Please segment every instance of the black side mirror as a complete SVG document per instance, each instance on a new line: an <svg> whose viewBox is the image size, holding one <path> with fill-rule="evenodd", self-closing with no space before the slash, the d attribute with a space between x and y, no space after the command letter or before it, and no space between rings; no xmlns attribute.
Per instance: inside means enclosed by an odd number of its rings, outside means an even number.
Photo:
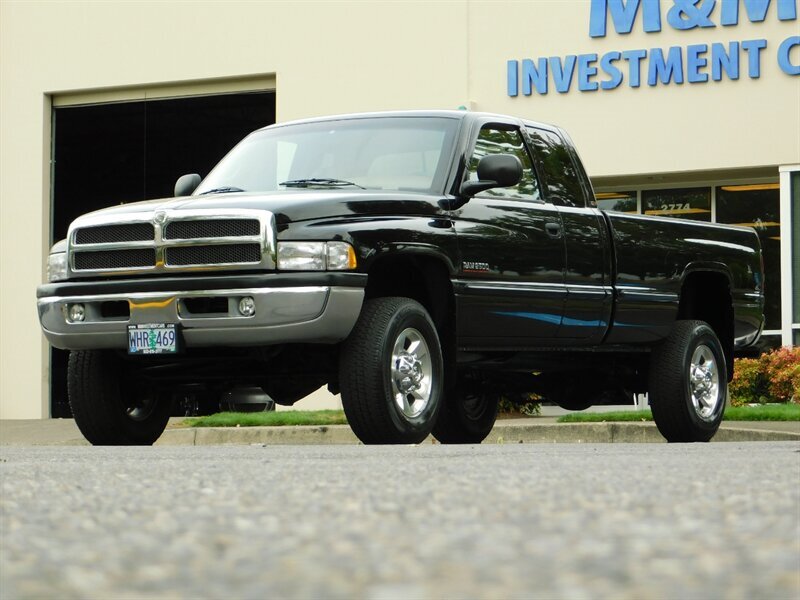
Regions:
<svg viewBox="0 0 800 600"><path fill-rule="evenodd" d="M497 187L508 187L518 184L522 177L522 166L520 160L512 154L494 154L485 156L480 159L477 169L478 181L465 181L460 188L460 195L465 198L469 198L482 191Z"/></svg>
<svg viewBox="0 0 800 600"><path fill-rule="evenodd" d="M176 182L174 189L174 196L177 197L187 196L191 195L201 182L201 178L199 174L187 174L180 177Z"/></svg>

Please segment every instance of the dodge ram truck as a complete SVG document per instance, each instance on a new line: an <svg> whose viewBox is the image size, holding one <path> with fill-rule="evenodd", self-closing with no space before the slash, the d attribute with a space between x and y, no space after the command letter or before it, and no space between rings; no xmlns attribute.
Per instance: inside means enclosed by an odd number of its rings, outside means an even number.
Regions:
<svg viewBox="0 0 800 600"><path fill-rule="evenodd" d="M118 205L78 217L48 255L48 281L37 289L38 311L44 334L53 346L69 350L68 397L77 426L92 444L153 444L163 432L176 400L190 396L217 400L255 391L288 406L324 385L340 395L350 428L364 444L418 443L431 434L442 443L479 443L492 431L500 399L523 402L533 394L575 411L646 391L658 430L671 442L709 441L720 426L736 352L756 343L763 327L763 267L758 236L749 228L598 210L590 180L567 133L557 127L506 116L464 111L415 111L334 116L272 125L249 134L203 179L194 173L177 179L174 198Z"/></svg>

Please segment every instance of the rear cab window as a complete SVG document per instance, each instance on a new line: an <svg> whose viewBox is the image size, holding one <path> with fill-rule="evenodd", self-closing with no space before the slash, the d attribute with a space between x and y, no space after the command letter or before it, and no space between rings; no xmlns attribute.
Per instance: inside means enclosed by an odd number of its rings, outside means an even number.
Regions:
<svg viewBox="0 0 800 600"><path fill-rule="evenodd" d="M547 200L561 206L580 207L586 206L585 195L569 149L565 142L556 132L536 127L526 126L526 130L530 138L537 164L543 177Z"/></svg>

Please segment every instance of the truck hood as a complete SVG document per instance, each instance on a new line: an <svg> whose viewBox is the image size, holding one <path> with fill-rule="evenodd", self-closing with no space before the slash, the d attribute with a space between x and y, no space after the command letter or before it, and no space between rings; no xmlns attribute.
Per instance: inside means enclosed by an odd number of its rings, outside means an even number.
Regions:
<svg viewBox="0 0 800 600"><path fill-rule="evenodd" d="M84 215L86 217L97 217L112 218L116 215L120 216L165 210L175 211L204 209L258 209L272 212L278 224L336 217L349 217L383 215L435 215L441 212L437 201L442 197L410 192L385 192L370 190L289 190L267 193L233 193L151 200L110 207Z"/></svg>

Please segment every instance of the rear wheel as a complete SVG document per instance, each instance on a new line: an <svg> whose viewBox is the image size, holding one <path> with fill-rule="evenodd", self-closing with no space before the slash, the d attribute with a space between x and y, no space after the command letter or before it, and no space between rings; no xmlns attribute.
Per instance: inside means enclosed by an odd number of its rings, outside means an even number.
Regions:
<svg viewBox="0 0 800 600"><path fill-rule="evenodd" d="M495 423L498 411L499 394L491 389L477 376L470 374L462 374L453 389L446 393L440 414L432 433L441 444L474 444L481 443L491 431Z"/></svg>
<svg viewBox="0 0 800 600"><path fill-rule="evenodd" d="M87 350L71 352L68 365L68 391L69 401L76 424L86 439L94 445L152 445L164 431L171 413L172 403L171 398L159 393L156 387L144 384L139 378L129 377L122 360L112 351Z"/></svg>
<svg viewBox="0 0 800 600"><path fill-rule="evenodd" d="M651 357L649 399L654 419L659 430L668 442L707 442L713 437L722 421L727 394L727 370L724 354L717 336L706 322L695 320L676 321L670 336L654 350Z"/></svg>
<svg viewBox="0 0 800 600"><path fill-rule="evenodd" d="M358 438L366 444L419 443L429 435L439 413L443 372L443 365L439 340L436 330L424 307L412 299L398 297L369 299L364 305L360 317L349 337L343 344L340 357L340 384L343 407L351 428Z"/></svg>

